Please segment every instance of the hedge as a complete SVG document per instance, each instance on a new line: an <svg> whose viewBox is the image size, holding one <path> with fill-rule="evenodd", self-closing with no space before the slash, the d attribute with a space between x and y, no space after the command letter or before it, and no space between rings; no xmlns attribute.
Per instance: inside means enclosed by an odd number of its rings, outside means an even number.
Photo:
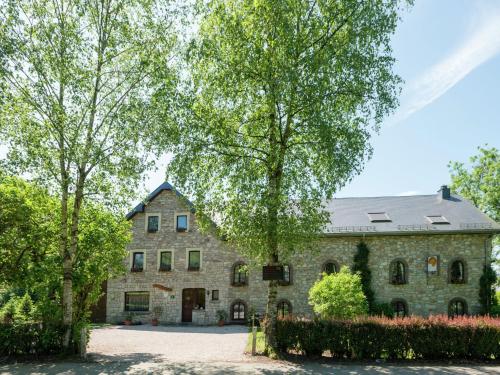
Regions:
<svg viewBox="0 0 500 375"><path fill-rule="evenodd" d="M11 324L0 324L0 356L36 355L43 355L59 353L62 351L62 340L64 329L61 325L53 324L31 323L15 323Z"/></svg>
<svg viewBox="0 0 500 375"><path fill-rule="evenodd" d="M389 319L380 317L371 317L348 321L322 320L312 320L292 318L280 319L277 323L277 337L278 349L284 352L300 353L309 356L318 356L329 351L334 358L375 359L379 358L400 359L500 359L500 319L488 317L462 317L451 319L445 316L434 316L427 319L416 317Z"/></svg>

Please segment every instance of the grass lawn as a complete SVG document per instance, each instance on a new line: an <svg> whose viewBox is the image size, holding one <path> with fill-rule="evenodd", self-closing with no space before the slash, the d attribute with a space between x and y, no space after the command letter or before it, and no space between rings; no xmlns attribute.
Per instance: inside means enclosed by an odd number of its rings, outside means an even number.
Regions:
<svg viewBox="0 0 500 375"><path fill-rule="evenodd" d="M261 355L264 353L265 347L265 336L263 332L262 332L260 328L257 329L256 340L256 354ZM245 353L250 353L251 355L252 349L252 331L250 327L247 342L245 349Z"/></svg>

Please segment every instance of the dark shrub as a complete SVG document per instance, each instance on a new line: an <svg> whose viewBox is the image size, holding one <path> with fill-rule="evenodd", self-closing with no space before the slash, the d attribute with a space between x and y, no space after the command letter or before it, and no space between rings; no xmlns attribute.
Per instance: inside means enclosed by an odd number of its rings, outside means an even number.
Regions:
<svg viewBox="0 0 500 375"><path fill-rule="evenodd" d="M55 354L61 352L62 346L62 337L65 329L60 325L54 324L28 323L16 323L14 324L0 324L0 356L33 355Z"/></svg>
<svg viewBox="0 0 500 375"><path fill-rule="evenodd" d="M500 359L500 319L488 317L464 317L451 319L445 316L434 316L427 319L415 317L391 319L379 317L371 317L349 321L290 319L278 320L277 332L278 348L283 351L293 350L309 356L321 355L324 351L329 350L334 358L347 358L353 356L358 359L392 358L397 359Z"/></svg>

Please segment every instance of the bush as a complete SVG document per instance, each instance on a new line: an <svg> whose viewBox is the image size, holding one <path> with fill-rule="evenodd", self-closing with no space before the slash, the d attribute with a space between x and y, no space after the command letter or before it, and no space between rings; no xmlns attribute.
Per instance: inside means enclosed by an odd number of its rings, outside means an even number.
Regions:
<svg viewBox="0 0 500 375"><path fill-rule="evenodd" d="M292 351L311 356L319 355L328 350L334 358L374 359L378 358L401 359L487 359L500 359L500 319L488 317L465 317L450 319L444 316L434 316L427 319L416 317L391 319L380 317L369 317L350 321L328 320L280 319L277 324L277 337L278 347L282 352Z"/></svg>
<svg viewBox="0 0 500 375"><path fill-rule="evenodd" d="M47 354L53 354L60 353L62 349L62 340L64 329L62 325L34 323L17 323L13 324L0 324L0 356L36 355Z"/></svg>
<svg viewBox="0 0 500 375"><path fill-rule="evenodd" d="M351 274L348 268L345 266L341 268L340 272L328 275L324 273L321 280L316 281L309 291L309 303L312 305L315 312L320 314L324 318L348 319L367 314L368 308L368 304L362 288L361 279L358 274Z"/></svg>
<svg viewBox="0 0 500 375"><path fill-rule="evenodd" d="M374 316L384 317L393 318L394 316L394 311L392 306L388 303L375 303L372 308L371 314Z"/></svg>

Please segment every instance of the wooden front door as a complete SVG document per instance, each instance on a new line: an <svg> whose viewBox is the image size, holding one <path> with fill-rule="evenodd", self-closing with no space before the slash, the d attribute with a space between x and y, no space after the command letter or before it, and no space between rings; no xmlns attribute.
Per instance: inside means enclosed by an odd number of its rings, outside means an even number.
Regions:
<svg viewBox="0 0 500 375"><path fill-rule="evenodd" d="M202 307L205 308L205 289L199 288L189 288L187 289L183 289L182 296L182 322L192 322L192 313L193 309Z"/></svg>

